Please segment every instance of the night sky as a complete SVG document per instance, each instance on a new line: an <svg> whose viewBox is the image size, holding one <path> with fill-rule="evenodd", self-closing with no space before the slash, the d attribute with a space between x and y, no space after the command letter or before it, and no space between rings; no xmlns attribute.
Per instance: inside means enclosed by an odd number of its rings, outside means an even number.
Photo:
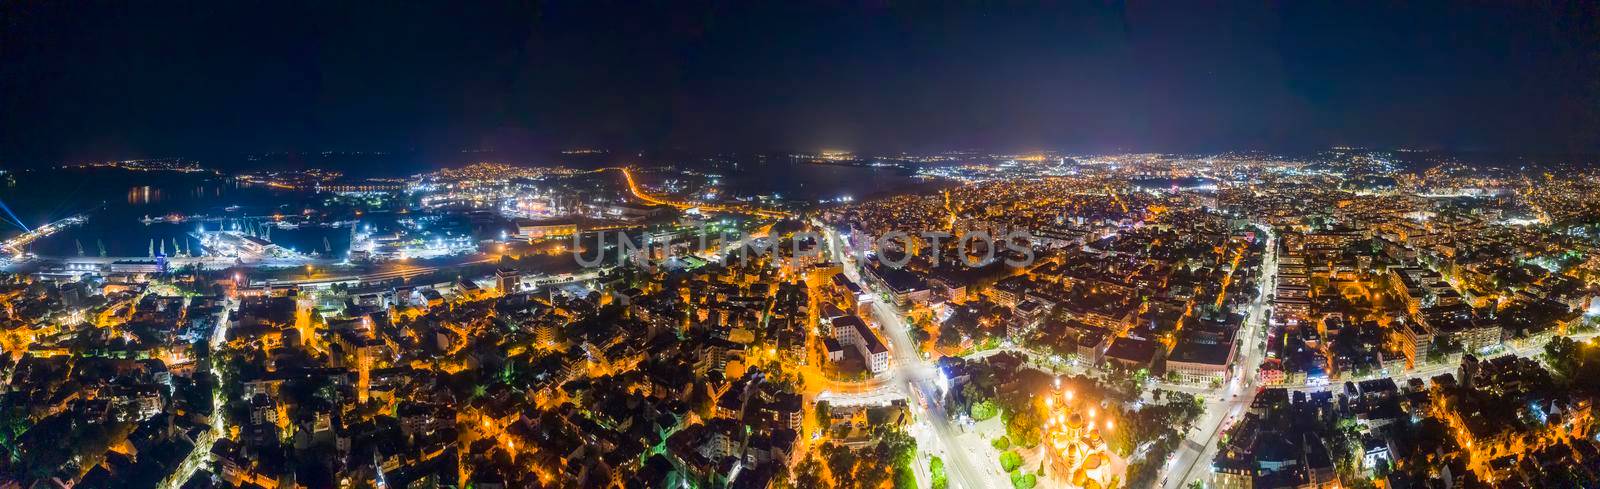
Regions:
<svg viewBox="0 0 1600 489"><path fill-rule="evenodd" d="M22 1L0 2L0 168L40 166L93 159L324 150L438 152L484 149L512 152L592 146L618 149L919 151L972 148L1003 150L1058 149L1069 151L1307 149L1337 145L1535 152L1590 152L1600 149L1600 9L1595 3L1483 2L1047 2L1043 7L980 1L981 6L939 7L917 2L564 2L492 5L475 2L94 2Z"/></svg>

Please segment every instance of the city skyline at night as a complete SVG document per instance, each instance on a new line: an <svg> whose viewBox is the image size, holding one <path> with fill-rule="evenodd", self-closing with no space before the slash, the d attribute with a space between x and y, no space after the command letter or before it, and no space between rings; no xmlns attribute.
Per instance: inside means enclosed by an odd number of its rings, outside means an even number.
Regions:
<svg viewBox="0 0 1600 489"><path fill-rule="evenodd" d="M0 3L0 489L90 488L1209 489L1600 488L1600 12L1592 2L975 3L599 2L359 5L348 3L91 4Z"/></svg>

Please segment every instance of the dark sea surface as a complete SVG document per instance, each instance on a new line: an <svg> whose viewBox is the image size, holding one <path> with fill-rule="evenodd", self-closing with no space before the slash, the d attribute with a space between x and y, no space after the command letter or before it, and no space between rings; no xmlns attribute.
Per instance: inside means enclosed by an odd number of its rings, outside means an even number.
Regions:
<svg viewBox="0 0 1600 489"><path fill-rule="evenodd" d="M247 222L242 218L298 213L316 196L306 193L237 185L232 179L211 174L162 171L133 171L100 168L92 169L36 170L13 173L15 183L0 186L0 200L31 228L79 213L88 213L89 222L32 243L30 251L47 256L79 256L100 256L102 245L107 256L148 256L152 246L173 256L180 247L198 253L201 245L188 234L203 225L210 229ZM303 251L325 251L323 239L327 238L329 247L340 254L348 245L350 230L310 226L299 229L272 229L273 242ZM174 223L162 222L144 223L146 217L158 219L171 215L219 217L219 220ZM0 236L11 237L22 231L9 223L0 227Z"/></svg>
<svg viewBox="0 0 1600 489"><path fill-rule="evenodd" d="M909 171L898 169L782 161L769 161L758 164L720 165L708 170L722 176L723 185L733 194L746 196L779 194L784 200L815 201L848 196L858 200L873 195L908 189L920 182Z"/></svg>

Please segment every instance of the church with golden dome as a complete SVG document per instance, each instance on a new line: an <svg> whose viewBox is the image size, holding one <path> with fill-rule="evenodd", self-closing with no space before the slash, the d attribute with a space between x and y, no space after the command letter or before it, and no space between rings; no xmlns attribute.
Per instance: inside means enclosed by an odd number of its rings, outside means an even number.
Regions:
<svg viewBox="0 0 1600 489"><path fill-rule="evenodd" d="M1126 464L1110 451L1104 437L1117 426L1110 416L1103 416L1093 404L1075 400L1072 390L1053 392L1045 401L1049 416L1042 427L1044 443L1039 444L1039 458L1043 463L1046 486L1092 489L1109 489L1122 479Z"/></svg>

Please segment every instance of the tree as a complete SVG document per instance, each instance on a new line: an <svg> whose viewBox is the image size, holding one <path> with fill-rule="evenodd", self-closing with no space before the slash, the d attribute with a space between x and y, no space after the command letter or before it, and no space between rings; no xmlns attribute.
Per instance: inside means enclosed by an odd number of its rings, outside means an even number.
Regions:
<svg viewBox="0 0 1600 489"><path fill-rule="evenodd" d="M827 483L822 476L824 468L822 463L818 459L814 453L806 455L808 456L793 470L796 475L793 486L797 489L822 489L828 487Z"/></svg>
<svg viewBox="0 0 1600 489"><path fill-rule="evenodd" d="M1600 346L1585 342L1579 342L1567 337L1553 338L1545 347L1544 357L1555 377L1568 388L1578 392L1593 393L1600 392Z"/></svg>
<svg viewBox="0 0 1600 489"><path fill-rule="evenodd" d="M996 449L1001 451L1006 450L1010 447L1010 441L1007 437L1002 435L991 442L992 447Z"/></svg>
<svg viewBox="0 0 1600 489"><path fill-rule="evenodd" d="M893 470L894 475L893 484L893 489L914 489L918 488L915 474L909 466L896 466Z"/></svg>
<svg viewBox="0 0 1600 489"><path fill-rule="evenodd" d="M8 400L0 409L0 448L5 450L11 463L19 462L19 457L22 437L29 427L29 420L25 409L13 406Z"/></svg>
<svg viewBox="0 0 1600 489"><path fill-rule="evenodd" d="M919 348L931 338L931 336L927 329L917 325L910 325L910 337L915 344L919 345Z"/></svg>
<svg viewBox="0 0 1600 489"><path fill-rule="evenodd" d="M855 468L857 460L854 453L847 448L828 444L824 449L824 456L835 487L855 487Z"/></svg>
<svg viewBox="0 0 1600 489"><path fill-rule="evenodd" d="M1553 373L1563 378L1570 378L1577 370L1581 360L1579 349L1582 345L1567 337L1558 336L1551 339L1544 347L1544 358Z"/></svg>
<svg viewBox="0 0 1600 489"><path fill-rule="evenodd" d="M933 489L947 489L948 485L948 480L943 461L940 457L935 456L930 459L930 469L931 485Z"/></svg>
<svg viewBox="0 0 1600 489"><path fill-rule="evenodd" d="M895 466L902 466L909 467L914 460L916 449L916 441L903 431L894 430L883 433L874 453L876 460Z"/></svg>
<svg viewBox="0 0 1600 489"><path fill-rule="evenodd" d="M967 383L961 386L961 399L968 403L977 403L991 398L990 391L987 391L979 385L982 379L975 375L973 381Z"/></svg>
<svg viewBox="0 0 1600 489"><path fill-rule="evenodd" d="M1147 384L1150 377L1150 371L1142 368L1133 373L1131 378L1132 384L1129 397L1131 399L1136 399L1140 397L1143 389Z"/></svg>
<svg viewBox="0 0 1600 489"><path fill-rule="evenodd" d="M999 413L999 409L993 400L984 400L974 404L971 409L971 415L974 420L982 421L992 418Z"/></svg>
<svg viewBox="0 0 1600 489"><path fill-rule="evenodd" d="M940 348L953 348L958 347L961 343L961 337L960 333L955 326L953 321L948 321L940 325L936 342L936 346Z"/></svg>
<svg viewBox="0 0 1600 489"><path fill-rule="evenodd" d="M1008 409L1002 410L1002 415L1006 428L1006 435L1014 444L1024 447L1032 447L1038 443L1042 421L1037 411L1029 405L1019 409Z"/></svg>
<svg viewBox="0 0 1600 489"><path fill-rule="evenodd" d="M886 482L891 482L895 471L892 466L879 466L880 460L863 460L857 465L855 487L862 489L876 489L882 486Z"/></svg>
<svg viewBox="0 0 1600 489"><path fill-rule="evenodd" d="M1013 488L1018 489L1031 489L1037 485L1037 475L1030 473L1013 473L1010 477Z"/></svg>
<svg viewBox="0 0 1600 489"><path fill-rule="evenodd" d="M1014 451L1006 451L999 456L999 460L1002 470L1009 473L1014 471L1022 465L1023 461L1022 457Z"/></svg>

